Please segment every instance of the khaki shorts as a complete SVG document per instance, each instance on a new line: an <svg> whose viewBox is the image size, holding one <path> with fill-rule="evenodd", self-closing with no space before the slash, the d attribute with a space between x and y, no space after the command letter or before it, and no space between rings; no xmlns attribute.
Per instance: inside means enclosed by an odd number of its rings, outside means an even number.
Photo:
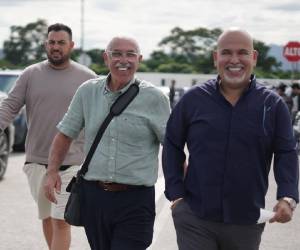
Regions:
<svg viewBox="0 0 300 250"><path fill-rule="evenodd" d="M55 192L55 195L57 200L57 204L51 202L45 197L44 190L44 183L46 175L46 169L44 165L33 163L29 163L24 165L23 170L27 177L31 193L38 206L38 211L39 219L45 219L49 217L57 219L64 219L64 214L65 206L67 202L69 195L65 190L72 177L76 174L80 167L81 166L73 166L63 171L59 172L61 179L62 183L60 195Z"/></svg>

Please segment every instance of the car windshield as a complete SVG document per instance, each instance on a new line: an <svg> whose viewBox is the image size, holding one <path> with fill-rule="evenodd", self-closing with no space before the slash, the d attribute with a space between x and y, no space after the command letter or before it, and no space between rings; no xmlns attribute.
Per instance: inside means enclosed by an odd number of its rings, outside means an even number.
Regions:
<svg viewBox="0 0 300 250"><path fill-rule="evenodd" d="M0 90L6 93L8 93L14 84L18 76L16 75L0 75Z"/></svg>

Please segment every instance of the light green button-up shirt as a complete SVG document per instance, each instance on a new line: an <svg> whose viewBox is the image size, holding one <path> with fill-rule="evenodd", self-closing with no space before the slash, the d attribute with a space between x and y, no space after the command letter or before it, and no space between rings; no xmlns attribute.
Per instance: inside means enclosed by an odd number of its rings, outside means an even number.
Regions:
<svg viewBox="0 0 300 250"><path fill-rule="evenodd" d="M140 90L138 94L120 116L114 117L104 133L102 138L89 165L89 169L85 176L86 180L97 180L138 185L143 185L150 186L154 185L157 179L158 169L158 158L159 144L163 142L166 125L170 112L169 99L160 90L150 83L143 81L139 84ZM117 97L126 90L132 82L117 92L111 92L107 87L107 77L90 80L80 86L75 95L68 110L63 119L57 126L61 133L75 139L84 127L85 135L85 154L86 156L100 126L109 112L110 107Z"/></svg>

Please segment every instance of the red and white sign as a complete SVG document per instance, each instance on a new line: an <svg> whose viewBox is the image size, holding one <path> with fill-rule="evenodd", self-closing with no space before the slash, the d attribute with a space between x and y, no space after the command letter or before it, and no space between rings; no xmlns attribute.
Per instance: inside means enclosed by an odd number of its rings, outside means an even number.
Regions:
<svg viewBox="0 0 300 250"><path fill-rule="evenodd" d="M283 48L283 55L288 61L292 62L296 62L300 60L300 42L292 41L290 42L288 42Z"/></svg>

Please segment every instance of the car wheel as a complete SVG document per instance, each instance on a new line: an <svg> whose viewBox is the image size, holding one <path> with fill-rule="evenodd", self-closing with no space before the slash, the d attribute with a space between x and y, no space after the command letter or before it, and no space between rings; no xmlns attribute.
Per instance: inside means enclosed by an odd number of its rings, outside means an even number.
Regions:
<svg viewBox="0 0 300 250"><path fill-rule="evenodd" d="M2 133L0 135L0 180L2 179L6 171L7 167L9 152L9 143L7 135L8 134Z"/></svg>

